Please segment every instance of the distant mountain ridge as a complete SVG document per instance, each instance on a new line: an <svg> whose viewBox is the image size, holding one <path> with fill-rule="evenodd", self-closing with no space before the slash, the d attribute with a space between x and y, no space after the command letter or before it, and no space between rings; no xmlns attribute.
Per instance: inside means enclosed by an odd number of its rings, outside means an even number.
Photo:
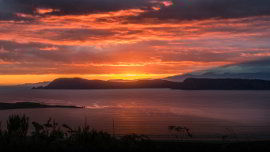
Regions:
<svg viewBox="0 0 270 152"><path fill-rule="evenodd" d="M181 82L175 82L164 80L157 79L155 80L139 80L127 82L116 82L97 80L90 80L78 78L60 78L53 81L48 85L44 87L35 87L32 89L146 89L153 88L151 89L158 88L176 89L187 90L270 90L270 81L253 79L212 79L200 78L202 79L194 78L189 78Z"/></svg>
<svg viewBox="0 0 270 152"><path fill-rule="evenodd" d="M49 81L45 81L45 82L32 83L28 83L16 85L6 85L0 86L0 88L9 88L13 89L16 88L20 88L24 89L27 88L31 88L41 86L45 86L49 84L50 82Z"/></svg>
<svg viewBox="0 0 270 152"><path fill-rule="evenodd" d="M228 78L235 79L255 79L266 80L270 80L270 58L265 58L260 60L245 62L237 64L228 65L210 69L198 71L190 72L192 73L187 73L182 75L178 75L165 78L163 79L165 80L181 82L188 78L199 78L220 79L224 79Z"/></svg>
<svg viewBox="0 0 270 152"><path fill-rule="evenodd" d="M266 80L270 80L270 72L268 73L233 73L235 74L228 73L218 74L211 72L205 72L207 73L199 74L193 73L189 73L181 75L174 76L170 77L164 78L164 80L180 82L183 82L185 79L190 78L195 78L199 79L203 78L210 79L251 79Z"/></svg>

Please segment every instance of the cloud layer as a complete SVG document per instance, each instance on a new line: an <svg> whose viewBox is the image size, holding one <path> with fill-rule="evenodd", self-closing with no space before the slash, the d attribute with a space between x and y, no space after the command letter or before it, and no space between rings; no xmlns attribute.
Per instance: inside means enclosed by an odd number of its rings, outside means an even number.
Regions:
<svg viewBox="0 0 270 152"><path fill-rule="evenodd" d="M47 1L41 0L23 0L25 1L17 0L0 0L1 20L15 19L21 18L15 15L19 13L34 15L77 15L97 13L133 9L140 9L145 10L145 13L141 14L138 19L153 18L164 20L170 19L187 20L199 19L220 18L233 18L254 16L263 15L270 15L270 0L174 0L170 1L158 0L45 0Z"/></svg>
<svg viewBox="0 0 270 152"><path fill-rule="evenodd" d="M142 0L42 0L0 0L0 75L23 75L30 74L34 75L59 74L91 74L95 75L114 74L155 74L160 76L177 74L256 59L270 56L270 1L266 0Z"/></svg>

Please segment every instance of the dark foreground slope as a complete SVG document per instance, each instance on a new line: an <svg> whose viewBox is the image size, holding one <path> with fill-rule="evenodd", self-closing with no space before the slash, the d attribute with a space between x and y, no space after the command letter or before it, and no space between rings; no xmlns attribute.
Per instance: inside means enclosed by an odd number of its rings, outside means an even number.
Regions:
<svg viewBox="0 0 270 152"><path fill-rule="evenodd" d="M270 141L252 141L248 139L245 141L232 140L206 141L194 141L191 139L187 141L177 139L168 141L162 141L152 140L146 136L133 134L120 136L115 136L103 131L98 131L85 124L83 127L72 128L65 124L61 125L51 119L44 123L34 122L30 122L30 119L24 115L23 116L15 115L11 115L6 122L5 127L0 127L0 151L7 152L11 151L18 152L38 152L40 151L53 152L118 152L122 151L129 152L160 152L158 151L167 152L175 152L179 151L184 152L188 152L192 151L197 152L216 152L223 151L221 152L240 151L264 151L266 152L270 150ZM33 127L32 131L30 132L30 127ZM174 135L177 136L178 132Z"/></svg>
<svg viewBox="0 0 270 152"><path fill-rule="evenodd" d="M270 90L270 81L263 80L241 79L217 79L195 78L189 78L181 82L175 82L164 80L159 79L155 80L142 80L123 82L102 81L100 80L91 80L76 78L61 78L53 81L48 85L44 87L33 88L36 89L132 89L155 88L168 88L172 89L193 90Z"/></svg>

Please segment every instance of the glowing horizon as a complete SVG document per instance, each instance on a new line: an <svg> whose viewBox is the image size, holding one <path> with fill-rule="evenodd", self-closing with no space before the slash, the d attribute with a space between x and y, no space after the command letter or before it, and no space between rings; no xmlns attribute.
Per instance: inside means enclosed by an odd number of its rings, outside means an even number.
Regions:
<svg viewBox="0 0 270 152"><path fill-rule="evenodd" d="M2 80L0 84L0 86L19 85L30 83L35 83L46 82L51 81L58 78L81 78L93 80L130 80L149 79L156 79L165 78L171 76L178 75L176 74L103 74L99 75L91 74L82 75L74 74L76 75L71 74L65 75L61 75L48 74L44 75L0 75L0 79Z"/></svg>

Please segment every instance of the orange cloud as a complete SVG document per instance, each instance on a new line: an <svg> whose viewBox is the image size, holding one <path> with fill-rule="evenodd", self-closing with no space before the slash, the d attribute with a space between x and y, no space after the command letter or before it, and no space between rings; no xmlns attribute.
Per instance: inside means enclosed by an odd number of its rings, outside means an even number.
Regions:
<svg viewBox="0 0 270 152"><path fill-rule="evenodd" d="M164 2L160 2L165 6L168 7L174 4L173 3L172 1L162 1Z"/></svg>
<svg viewBox="0 0 270 152"><path fill-rule="evenodd" d="M154 10L157 11L161 9L160 7L155 6L151 8Z"/></svg>
<svg viewBox="0 0 270 152"><path fill-rule="evenodd" d="M60 10L57 10L49 8L37 8L36 12L39 14L45 14L55 12Z"/></svg>
<svg viewBox="0 0 270 152"><path fill-rule="evenodd" d="M40 50L49 51L55 51L60 49L57 47L43 47L45 48L40 48Z"/></svg>
<svg viewBox="0 0 270 152"><path fill-rule="evenodd" d="M4 65L13 64L15 63L11 62L0 60L0 65Z"/></svg>

